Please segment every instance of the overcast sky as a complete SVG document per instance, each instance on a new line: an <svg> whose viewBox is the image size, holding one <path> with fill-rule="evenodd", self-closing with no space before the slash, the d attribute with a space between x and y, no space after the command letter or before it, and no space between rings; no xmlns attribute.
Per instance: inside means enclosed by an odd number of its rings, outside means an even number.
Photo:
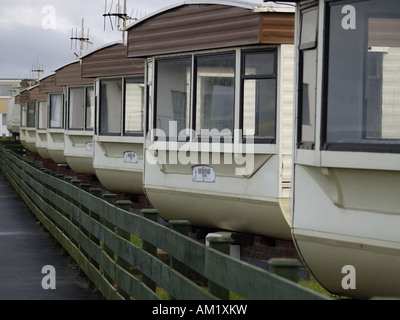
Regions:
<svg viewBox="0 0 400 320"><path fill-rule="evenodd" d="M108 43L122 39L121 33L116 30L112 31L109 20L107 20L105 32L103 15L105 8L105 0L24 0L12 1L0 0L0 78L22 78L30 75L31 70L36 68L38 56L40 65L43 65L44 75L48 75L55 69L73 61L75 57L74 52L79 54L79 48L75 51L75 45L71 48L71 32L73 28L78 28L78 33L81 29L82 18L85 18L85 33L90 30L90 40L94 43L84 53ZM133 9L133 16L141 16L152 13L170 5L183 2L179 0L147 0L141 1L127 0L128 14L130 15ZM112 0L107 0L107 11L109 11ZM253 0L249 2L263 3L263 0ZM114 0L114 6L119 0Z"/></svg>

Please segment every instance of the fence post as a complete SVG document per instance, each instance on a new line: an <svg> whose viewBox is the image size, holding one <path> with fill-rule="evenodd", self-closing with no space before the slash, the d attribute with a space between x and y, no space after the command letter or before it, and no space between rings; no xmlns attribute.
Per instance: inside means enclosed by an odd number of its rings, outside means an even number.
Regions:
<svg viewBox="0 0 400 320"><path fill-rule="evenodd" d="M178 232L186 236L189 236L190 229L191 225L190 221L184 220L172 220L168 222L173 230ZM187 277L189 274L189 268L184 264L178 260L171 256L170 259L170 267Z"/></svg>
<svg viewBox="0 0 400 320"><path fill-rule="evenodd" d="M158 220L159 211L156 209L145 209L141 210L143 217L154 222L157 222ZM157 247L147 241L143 240L142 243L142 249L154 256L157 256ZM152 279L145 275L142 275L143 282L152 290L156 293L156 284Z"/></svg>
<svg viewBox="0 0 400 320"><path fill-rule="evenodd" d="M115 202L116 206L123 210L130 212L130 210L132 202L129 200L119 200ZM122 258L118 256L116 256L116 260L117 264L129 272L132 273L131 269L131 265L127 261ZM130 242L130 233L126 231L119 228L115 228L115 232L120 236L126 240ZM124 296L125 299L130 299L130 295L125 292L117 286L117 289L120 294Z"/></svg>
<svg viewBox="0 0 400 320"><path fill-rule="evenodd" d="M171 229L183 235L188 236L189 236L190 229L191 225L190 221L184 220L172 220L168 222L171 227ZM171 256L170 257L170 267L186 277L190 276L189 275L189 268L183 263ZM175 298L174 297L170 295L170 300L175 300Z"/></svg>
<svg viewBox="0 0 400 320"><path fill-rule="evenodd" d="M267 261L271 268L271 271L279 276L283 277L294 282L298 282L299 278L299 269L302 265L297 259L283 258L274 258Z"/></svg>
<svg viewBox="0 0 400 320"><path fill-rule="evenodd" d="M80 183L79 186L81 189L87 192L89 192L91 185L86 183Z"/></svg>
<svg viewBox="0 0 400 320"><path fill-rule="evenodd" d="M233 242L233 239L229 237L209 237L207 239L211 248L215 249L220 252L229 255L230 253L230 247ZM214 282L209 280L208 283L209 292L215 296L223 300L229 300L229 290L221 286Z"/></svg>

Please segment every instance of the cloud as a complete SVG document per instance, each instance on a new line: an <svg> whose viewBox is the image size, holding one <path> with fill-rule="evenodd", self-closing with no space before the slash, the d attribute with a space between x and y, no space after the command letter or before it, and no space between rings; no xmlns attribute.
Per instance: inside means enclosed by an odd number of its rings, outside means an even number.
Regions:
<svg viewBox="0 0 400 320"><path fill-rule="evenodd" d="M106 23L106 28L104 32L104 21L103 17L105 2L97 0L70 0L66 1L56 0L20 0L16 1L2 1L0 13L0 40L2 44L2 50L0 50L0 78L17 78L27 76L39 57L47 76L53 70L70 62L75 59L74 51L75 45L71 51L71 33L72 29L80 31L83 18L85 23L85 33L90 29L90 39L93 43L91 50L122 38L121 33L115 30L115 21L113 32L108 19ZM139 17L183 1L169 0L149 0L139 3L132 0L127 0L128 13ZM118 0L107 0L107 12L113 2L114 9ZM256 1L262 4L262 0Z"/></svg>

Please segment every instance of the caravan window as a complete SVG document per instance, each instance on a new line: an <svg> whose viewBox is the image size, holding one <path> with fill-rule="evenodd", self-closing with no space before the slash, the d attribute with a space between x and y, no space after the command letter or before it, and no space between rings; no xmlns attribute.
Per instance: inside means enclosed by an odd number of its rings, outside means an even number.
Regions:
<svg viewBox="0 0 400 320"><path fill-rule="evenodd" d="M143 117L144 95L144 77L137 77L133 78L127 78L125 81L125 96L124 129L125 134L133 134L137 133L141 134L143 131Z"/></svg>
<svg viewBox="0 0 400 320"><path fill-rule="evenodd" d="M94 118L95 102L94 87L92 86L90 87L86 87L86 129L89 130L93 130L94 128Z"/></svg>
<svg viewBox="0 0 400 320"><path fill-rule="evenodd" d="M195 96L196 102L195 106L196 112L196 133L201 136L204 129L212 135L221 135L225 130L229 135L233 135L234 123L235 91L235 52L230 53L196 56L196 92Z"/></svg>
<svg viewBox="0 0 400 320"><path fill-rule="evenodd" d="M317 70L317 51L318 45L317 41L318 31L318 8L313 7L303 10L301 13L301 32L299 48L300 69L299 72L299 89L298 132L298 145L302 148L315 148L316 102L316 92Z"/></svg>
<svg viewBox="0 0 400 320"><path fill-rule="evenodd" d="M276 135L277 79L277 49L271 46L260 49L239 49L206 53L194 53L190 55L159 58L155 59L156 71L155 69L154 110L149 107L148 114L153 116L153 128L159 129L156 139L162 134L169 139L178 137L178 140L214 141L214 139L228 143L232 141L235 129L243 129L244 133L242 138L254 138L255 143L275 143ZM172 122L176 127L171 127Z"/></svg>
<svg viewBox="0 0 400 320"><path fill-rule="evenodd" d="M26 127L27 125L27 106L25 105L23 105L21 109L21 127Z"/></svg>
<svg viewBox="0 0 400 320"><path fill-rule="evenodd" d="M257 139L262 139L271 142L275 141L276 123L276 93L277 89L276 70L276 50L269 50L267 51L249 51L243 53L242 90L242 122L243 136L247 138L251 137Z"/></svg>
<svg viewBox="0 0 400 320"><path fill-rule="evenodd" d="M68 129L85 130L92 130L93 128L94 93L94 87L76 87L74 88L69 88L68 111Z"/></svg>
<svg viewBox="0 0 400 320"><path fill-rule="evenodd" d="M343 11L343 4L333 3L328 7L328 24L329 30L327 78L326 108L325 112L326 122L325 143L324 147L329 150L342 150L377 151L400 152L400 16L395 14L400 8L400 2L392 0L372 0L365 2L347 2L347 11ZM343 12L348 13L345 20Z"/></svg>
<svg viewBox="0 0 400 320"><path fill-rule="evenodd" d="M61 94L51 94L50 97L50 128L63 128L63 95Z"/></svg>
<svg viewBox="0 0 400 320"><path fill-rule="evenodd" d="M143 135L143 114L144 92L144 76L137 77L105 79L100 81L100 135Z"/></svg>
<svg viewBox="0 0 400 320"><path fill-rule="evenodd" d="M39 111L38 120L38 129L42 129L43 130L47 129L47 102L45 101L40 101L38 111Z"/></svg>
<svg viewBox="0 0 400 320"><path fill-rule="evenodd" d="M34 128L36 127L35 118L35 113L36 103L34 102L28 102L27 107L27 127L30 128Z"/></svg>
<svg viewBox="0 0 400 320"><path fill-rule="evenodd" d="M180 57L176 58L158 60L156 64L156 91L155 114L155 127L163 131L166 136L174 135L176 138L184 129L185 135L189 134L188 130L190 127L190 101L191 79L192 61L191 57ZM176 124L176 129L172 128L172 123ZM171 122L171 132L170 129L170 121Z"/></svg>
<svg viewBox="0 0 400 320"><path fill-rule="evenodd" d="M109 134L113 135L121 133L121 126L122 104L122 81L121 77L116 79L109 79L101 81L100 90L101 95L100 98L100 134Z"/></svg>

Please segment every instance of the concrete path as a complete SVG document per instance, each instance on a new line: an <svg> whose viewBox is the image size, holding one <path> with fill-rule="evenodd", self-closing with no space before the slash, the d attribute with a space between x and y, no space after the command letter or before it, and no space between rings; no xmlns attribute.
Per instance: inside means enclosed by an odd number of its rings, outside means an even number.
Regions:
<svg viewBox="0 0 400 320"><path fill-rule="evenodd" d="M50 234L44 230L37 220L17 194L0 171L0 300L95 300L99 298L88 286L88 280L84 277L80 277L69 258L61 254L61 247L57 246ZM55 289L42 289L42 279L46 287L55 283ZM51 266L55 268L51 271L41 273L44 266Z"/></svg>

